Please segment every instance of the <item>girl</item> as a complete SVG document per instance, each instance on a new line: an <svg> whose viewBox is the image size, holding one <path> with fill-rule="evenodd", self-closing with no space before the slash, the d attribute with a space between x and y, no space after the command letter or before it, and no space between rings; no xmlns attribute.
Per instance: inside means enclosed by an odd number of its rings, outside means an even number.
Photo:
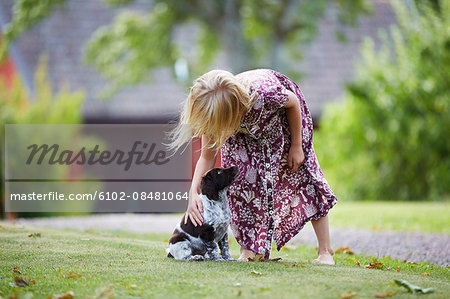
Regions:
<svg viewBox="0 0 450 299"><path fill-rule="evenodd" d="M218 150L221 149L221 162L223 167L238 166L240 171L239 178L228 189L229 200L232 219L230 225L237 241L241 246L241 255L238 260L245 261L259 254L268 260L273 237L278 250L301 230L307 221L311 220L318 240L318 258L312 261L316 263L334 264L333 253L330 242L327 212L338 201L324 177L317 160L312 143L313 123L300 88L291 80L282 74L268 69L258 69L241 73L235 76L227 71L213 70L196 79L191 89L178 125L173 132L171 149L177 149L194 137L201 137L201 155L196 165L191 187L189 204L186 212L185 223L189 220L196 226L202 224L202 207L199 195L199 187L201 176L214 166Z"/></svg>

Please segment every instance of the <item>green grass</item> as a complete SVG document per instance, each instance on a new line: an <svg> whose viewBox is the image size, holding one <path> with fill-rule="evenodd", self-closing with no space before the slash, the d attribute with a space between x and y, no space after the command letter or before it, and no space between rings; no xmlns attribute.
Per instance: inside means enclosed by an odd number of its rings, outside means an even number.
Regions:
<svg viewBox="0 0 450 299"><path fill-rule="evenodd" d="M317 265L309 262L315 258L315 249L311 247L301 247L272 252L272 257L281 257L283 261L273 262L195 262L177 261L166 258L165 250L169 234L140 234L120 232L102 232L94 229L84 232L43 228L18 227L0 222L0 297L6 298L10 295L20 295L33 294L33 298L46 298L53 295L73 291L76 298L93 297L111 284L116 298L188 298L199 297L222 298L247 297L308 298L339 298L340 294L352 291L357 292L356 298L373 298L375 293L397 291L395 298L412 298L405 289L392 284L394 279L403 279L423 287L435 287L435 293L426 296L426 298L446 298L450 293L450 278L449 269L430 264L411 264L385 258L377 258L389 269L381 270L363 268L368 262L373 262L374 258L360 255L336 254L336 266ZM16 276L22 276L28 280L35 280L35 285L21 288L10 286ZM240 253L235 239L230 239L231 254L235 257ZM41 237L31 238L28 234L41 232ZM13 273L14 267L18 267L23 274ZM80 277L70 278L66 276L80 274ZM261 272L262 276L250 273L253 271ZM429 277L420 274L429 271ZM400 272L395 271L400 266Z"/></svg>
<svg viewBox="0 0 450 299"><path fill-rule="evenodd" d="M354 227L375 230L414 231L418 232L450 234L450 202L353 202L339 201L329 214L330 224L331 227Z"/></svg>

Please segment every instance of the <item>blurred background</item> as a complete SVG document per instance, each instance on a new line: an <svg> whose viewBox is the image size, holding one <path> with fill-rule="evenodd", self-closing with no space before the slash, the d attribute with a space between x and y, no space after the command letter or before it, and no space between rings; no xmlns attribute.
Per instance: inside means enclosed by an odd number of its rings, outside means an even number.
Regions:
<svg viewBox="0 0 450 299"><path fill-rule="evenodd" d="M0 5L0 118L2 143L5 123L165 123L176 119L193 79L210 69L219 68L235 73L254 68L272 68L293 78L302 89L315 123L315 149L326 178L339 199L350 204L347 213L369 213L376 207L395 218L398 212L422 214L425 207L436 207L428 217L445 219L437 222L433 231L448 232L448 219L441 211L449 212L450 168L449 68L450 62L450 3L442 0L320 0L312 1L290 0L170 0L164 1L152 0L1 0ZM355 201L370 202L363 206Z"/></svg>

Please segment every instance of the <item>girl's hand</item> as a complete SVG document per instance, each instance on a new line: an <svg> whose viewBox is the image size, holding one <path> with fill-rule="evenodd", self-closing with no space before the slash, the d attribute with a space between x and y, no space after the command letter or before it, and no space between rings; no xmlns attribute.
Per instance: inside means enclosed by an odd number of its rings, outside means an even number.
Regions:
<svg viewBox="0 0 450 299"><path fill-rule="evenodd" d="M194 226L201 225L203 221L203 217L201 216L200 212L203 212L203 209L201 200L198 193L195 191L191 190L191 194L188 207L186 212L185 214L184 221L185 225L187 222L188 216L194 225Z"/></svg>
<svg viewBox="0 0 450 299"><path fill-rule="evenodd" d="M301 145L292 145L290 148L288 156L288 165L291 169L292 173L293 172L297 171L300 166L304 163L305 159L304 153Z"/></svg>

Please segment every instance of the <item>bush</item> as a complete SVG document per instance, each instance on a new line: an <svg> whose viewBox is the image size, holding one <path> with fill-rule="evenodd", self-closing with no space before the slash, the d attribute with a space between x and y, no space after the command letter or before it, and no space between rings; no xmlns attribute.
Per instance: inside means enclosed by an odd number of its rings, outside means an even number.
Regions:
<svg viewBox="0 0 450 299"><path fill-rule="evenodd" d="M0 84L0 173L0 177L3 182L4 176L4 140L5 124L75 124L82 123L82 105L85 98L84 92L80 91L74 92L70 92L67 88L63 87L59 92L53 95L51 86L47 75L47 59L43 56L40 61L38 68L35 75L35 88L36 96L34 101L28 100L28 96L24 87L18 77L13 80L13 86L10 88ZM0 208L0 213L3 209L4 197L3 183L0 187L0 194L2 201Z"/></svg>
<svg viewBox="0 0 450 299"><path fill-rule="evenodd" d="M450 40L449 33L450 5L448 1L442 1L438 11L424 4L406 6L399 1L393 2L399 25L391 27L389 37L386 32L380 32L381 48L376 52L372 39L366 39L362 47L362 60L358 65L354 81L347 85L343 102L330 104L325 108L315 142L319 158L327 178L339 197L360 200L441 200L448 199L450 188L450 121L449 112L450 98L448 65L450 65Z"/></svg>

